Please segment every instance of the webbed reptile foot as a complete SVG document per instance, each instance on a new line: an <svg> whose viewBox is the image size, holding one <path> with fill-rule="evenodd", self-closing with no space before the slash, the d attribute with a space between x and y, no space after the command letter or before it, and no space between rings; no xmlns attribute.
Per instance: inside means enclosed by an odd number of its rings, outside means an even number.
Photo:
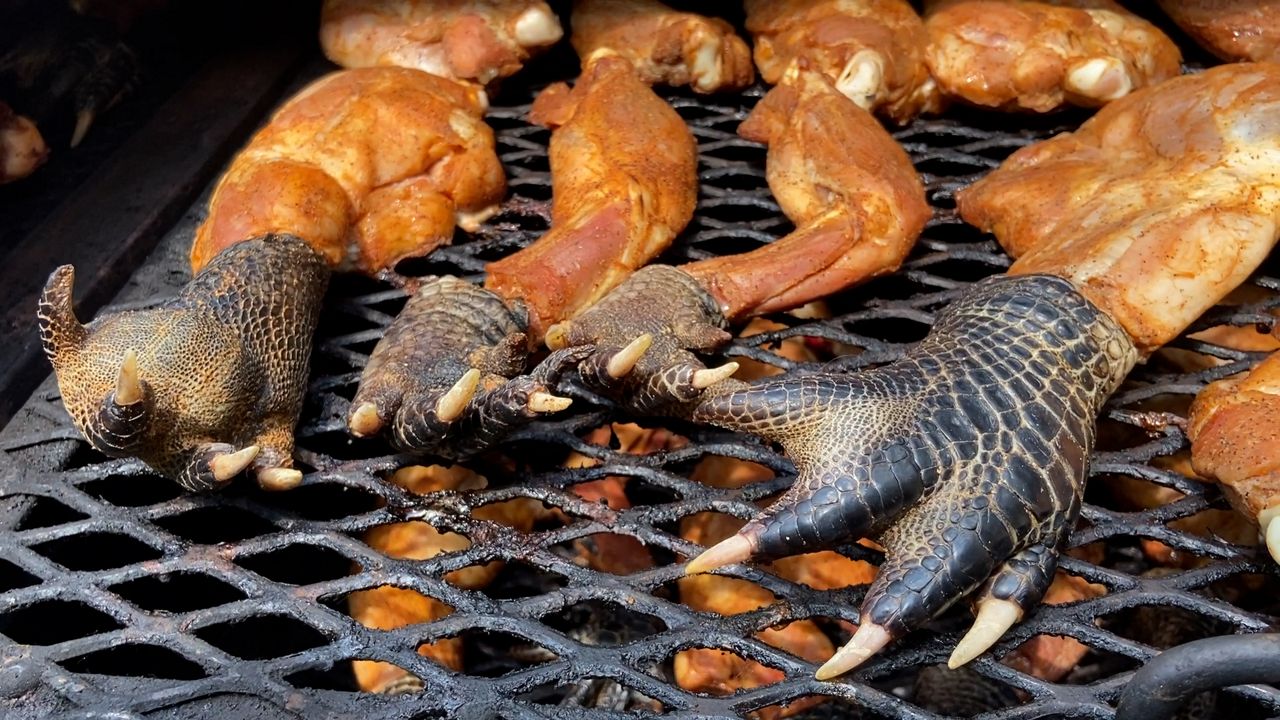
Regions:
<svg viewBox="0 0 1280 720"><path fill-rule="evenodd" d="M692 351L711 351L730 341L731 335L723 329L726 322L709 294L691 277L675 267L656 265L641 269L581 315L549 328L545 342L552 348L595 348L578 367L582 378L591 387L626 404L630 409L643 414L668 412L697 400L708 387L731 376L739 366L733 362L708 370Z"/></svg>
<svg viewBox="0 0 1280 720"><path fill-rule="evenodd" d="M305 242L293 236L271 235L235 244L217 256L172 299L150 309L109 314L85 326L75 316L72 303L73 267L64 265L51 275L37 308L42 342L55 370L64 405L76 426L96 449L111 457L134 456L193 492L218 487L250 468L264 489L288 489L302 480L302 472L292 468L293 430L302 406L312 337L328 276L328 266Z"/></svg>
<svg viewBox="0 0 1280 720"><path fill-rule="evenodd" d="M543 415L567 408L572 400L551 394L559 376L588 354L587 348L553 353L531 373L522 376L528 352L524 318L511 310L498 295L455 277L441 277L423 286L410 300L376 346L367 363L347 421L352 434L364 438L388 428L392 443L401 450L434 454L453 459L464 458L494 444L512 430Z"/></svg>
<svg viewBox="0 0 1280 720"><path fill-rule="evenodd" d="M1039 600L1053 578L1058 546L1073 525L1080 506L1097 413L1134 364L1138 354L1124 330L1061 279L1049 276L1020 276L985 280L938 315L931 333L899 361L868 372L779 378L705 399L694 412L693 419L750 432L780 443L797 465L798 479L786 495L741 530L688 563L691 574L747 559L810 552L864 536L878 536L887 556L861 607L859 628L852 640L818 671L818 678L828 679L854 668L891 641L916 628L980 585L977 620L951 656L953 668L982 653Z"/></svg>

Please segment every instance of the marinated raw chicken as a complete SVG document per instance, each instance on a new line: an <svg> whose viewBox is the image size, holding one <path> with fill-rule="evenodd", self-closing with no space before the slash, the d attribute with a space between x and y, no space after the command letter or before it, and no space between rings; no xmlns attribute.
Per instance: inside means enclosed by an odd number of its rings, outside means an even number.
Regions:
<svg viewBox="0 0 1280 720"><path fill-rule="evenodd" d="M1161 9L1171 17L1177 25L1203 47L1218 57L1230 61L1265 61L1280 62L1280 4L1270 0L1158 0Z"/></svg>
<svg viewBox="0 0 1280 720"><path fill-rule="evenodd" d="M0 101L0 184L24 178L45 162L48 156L48 148L35 124L29 119L13 112L9 106Z"/></svg>
<svg viewBox="0 0 1280 720"><path fill-rule="evenodd" d="M532 0L325 0L322 12L320 41L327 58L347 68L382 66L413 68L444 78L477 82L483 85L517 72L530 57L561 40L563 32L557 17L544 1Z"/></svg>
<svg viewBox="0 0 1280 720"><path fill-rule="evenodd" d="M471 231L497 208L505 193L505 177L494 148L493 131L481 120L487 105L480 90L414 70L388 67L339 71L318 80L286 103L238 154L214 191L207 220L199 227L190 257L196 271L231 244L264 232L289 232L305 239L336 269L356 268L372 275L389 270L402 258L424 255L452 240L456 224Z"/></svg>
<svg viewBox="0 0 1280 720"><path fill-rule="evenodd" d="M754 78L750 53L745 43L728 23L720 19L674 10L656 0L575 0L571 21L572 27L571 42L581 58L589 60L600 54L617 54L630 61L645 81L652 84L687 85L702 93L741 89L751 84Z"/></svg>
<svg viewBox="0 0 1280 720"><path fill-rule="evenodd" d="M531 342L539 342L549 325L572 315L604 294L667 247L692 216L697 193L696 144L680 116L645 84L625 59L611 55L591 61L572 91L562 83L547 88L534 103L531 119L554 128L550 145L553 197L551 230L530 247L490 264L484 290L449 277L425 285L375 348L353 403L348 425L356 435L370 435L389 425L392 441L403 449L462 457L491 445L516 426L568 406L569 400L549 393L560 373L578 363L591 349L574 348L554 353L529 375L509 380L523 369ZM630 371L626 354L612 361L611 370L623 376Z"/></svg>
<svg viewBox="0 0 1280 720"><path fill-rule="evenodd" d="M1188 434L1192 442L1192 462L1197 474L1217 480L1234 508L1246 517L1257 522L1262 531L1270 554L1280 563L1280 351L1271 355L1245 376L1223 379L1209 385L1198 395L1190 413Z"/></svg>
<svg viewBox="0 0 1280 720"><path fill-rule="evenodd" d="M798 63L829 78L839 91L867 111L881 114L903 124L922 112L937 112L942 103L925 61L927 37L922 21L906 0L746 0L746 29L754 36L754 59L765 82L777 84L792 65Z"/></svg>
<svg viewBox="0 0 1280 720"><path fill-rule="evenodd" d="M930 39L926 57L930 71L944 94L986 107L1046 112L1067 104L1099 107L1136 89L1157 84L1180 73L1180 53L1175 44L1157 28L1111 0L931 0L926 3L925 25Z"/></svg>

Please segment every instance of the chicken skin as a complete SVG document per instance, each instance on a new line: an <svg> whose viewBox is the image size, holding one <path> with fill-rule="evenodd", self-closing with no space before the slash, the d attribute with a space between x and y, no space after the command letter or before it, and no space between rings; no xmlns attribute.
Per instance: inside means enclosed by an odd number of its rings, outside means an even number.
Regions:
<svg viewBox="0 0 1280 720"><path fill-rule="evenodd" d="M781 2L746 0L746 28L755 40L755 61L765 82L776 84L794 63L824 74L838 90L867 111L883 115L903 124L922 112L937 112L942 103L925 61L927 37L922 20L905 0L789 0Z"/></svg>
<svg viewBox="0 0 1280 720"><path fill-rule="evenodd" d="M976 105L1001 109L1046 112L1068 104L1096 107L1117 99L1136 89L1159 83L1180 73L1180 53L1175 44L1154 26L1110 0L932 0L926 3L925 25L930 39L926 59L930 71L944 94Z"/></svg>
<svg viewBox="0 0 1280 720"><path fill-rule="evenodd" d="M559 41L564 33L554 12L541 0L500 1L496 0L325 0L322 11L320 41L327 58L347 68L392 66L417 69L447 79L470 81L484 85L516 73L530 57Z"/></svg>
<svg viewBox="0 0 1280 720"><path fill-rule="evenodd" d="M1173 19L1175 23L1198 43L1219 58L1229 61L1265 61L1280 62L1280 4L1267 0L1157 0L1161 9Z"/></svg>
<svg viewBox="0 0 1280 720"><path fill-rule="evenodd" d="M398 260L427 254L452 240L455 224L471 231L497 208L505 193L505 176L495 152L493 132L481 119L487 106L480 90L414 70L380 67L336 72L318 80L287 102L238 154L214 191L207 219L199 228L191 252L192 267L197 270L230 245L263 232L290 232L307 240L334 269L357 269L372 275L391 270Z"/></svg>
<svg viewBox="0 0 1280 720"><path fill-rule="evenodd" d="M24 178L32 173L47 160L49 150L35 124L29 119L13 112L9 106L0 101L0 184Z"/></svg>
<svg viewBox="0 0 1280 720"><path fill-rule="evenodd" d="M728 23L720 19L674 10L655 0L575 0L571 21L572 27L571 42L581 58L588 59L603 53L619 54L631 63L646 83L679 86L687 85L697 92L706 93L741 89L751 84L754 78L749 49Z"/></svg>
<svg viewBox="0 0 1280 720"><path fill-rule="evenodd" d="M353 402L348 425L356 435L369 435L388 427L393 442L402 449L461 458L489 446L515 426L568 406L570 400L549 394L559 375L577 364L591 349L575 348L555 352L528 375L519 376L531 345L541 340L548 327L591 304L668 246L691 218L697 193L696 144L681 117L643 82L628 61L615 55L591 61L572 91L563 84L550 86L533 104L532 120L554 127L549 151L553 181L552 228L533 245L489 265L484 289L448 277L422 288L373 352ZM629 370L625 356L613 361L611 370L624 376Z"/></svg>

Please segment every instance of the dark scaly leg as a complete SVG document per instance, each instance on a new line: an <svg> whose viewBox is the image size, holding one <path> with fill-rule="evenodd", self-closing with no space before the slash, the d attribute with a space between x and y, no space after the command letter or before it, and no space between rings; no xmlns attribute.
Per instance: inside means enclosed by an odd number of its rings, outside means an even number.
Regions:
<svg viewBox="0 0 1280 720"><path fill-rule="evenodd" d="M555 352L529 375L517 375L523 371L528 352L524 316L511 310L496 294L453 277L441 277L426 284L411 298L374 350L363 373L347 423L355 436L370 436L388 428L392 442L402 450L431 453L459 460L491 445L516 428L544 414L565 409L572 401L551 394L560 374L587 354L589 348Z"/></svg>
<svg viewBox="0 0 1280 720"><path fill-rule="evenodd" d="M886 560L863 602L859 629L850 643L819 671L819 678L834 677L858 665L889 642L915 628L985 582L977 623L951 660L958 665L985 650L1041 596L1052 578L1057 546L1078 514L1097 412L1136 362L1137 352L1122 329L1063 280L1049 276L1019 276L985 280L940 314L930 335L898 362L872 371L849 375L823 374L772 380L731 392L714 392L695 409L693 419L751 432L781 443L799 469L796 485L766 513L688 564L688 572L701 572L758 555L767 557L816 550L841 540L877 534L886 548Z"/></svg>

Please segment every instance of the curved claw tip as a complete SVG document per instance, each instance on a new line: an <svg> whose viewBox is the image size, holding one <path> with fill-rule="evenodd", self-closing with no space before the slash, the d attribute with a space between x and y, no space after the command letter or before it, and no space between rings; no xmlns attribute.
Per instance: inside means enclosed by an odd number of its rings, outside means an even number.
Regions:
<svg viewBox="0 0 1280 720"><path fill-rule="evenodd" d="M815 672L815 677L820 680L830 680L857 667L878 652L892 640L890 633L883 627L873 623L865 622L860 624L852 639Z"/></svg>
<svg viewBox="0 0 1280 720"><path fill-rule="evenodd" d="M727 565L747 561L754 553L754 547L749 539L741 535L734 535L709 548L688 563L685 569L686 575L708 572Z"/></svg>
<svg viewBox="0 0 1280 720"><path fill-rule="evenodd" d="M135 404L143 399L143 389L139 380L136 351L131 348L125 351L116 386L114 401L117 405L125 406Z"/></svg>
<svg viewBox="0 0 1280 720"><path fill-rule="evenodd" d="M1001 638L1005 632L1021 619L1023 611L1017 604L1009 600L987 597L979 602L977 615L972 626L955 648L948 661L948 668L955 669L961 667L985 652Z"/></svg>
<svg viewBox="0 0 1280 720"><path fill-rule="evenodd" d="M449 423L461 417L475 394L481 377L480 370L473 368L467 371L437 402L435 410L438 421Z"/></svg>
<svg viewBox="0 0 1280 720"><path fill-rule="evenodd" d="M301 471L291 468L267 468L257 472L257 481L264 490L273 491L279 491L288 490L298 486L302 481L304 475Z"/></svg>
<svg viewBox="0 0 1280 720"><path fill-rule="evenodd" d="M1265 543L1270 554L1276 562L1280 564L1280 506L1274 506L1260 513L1260 523Z"/></svg>
<svg viewBox="0 0 1280 720"><path fill-rule="evenodd" d="M653 338L651 334L645 333L636 338L624 348L613 355L607 363L606 370L609 376L615 379L619 379L630 373L637 363L652 345Z"/></svg>
<svg viewBox="0 0 1280 720"><path fill-rule="evenodd" d="M95 113L91 110L85 109L78 112L76 122L69 146L74 149L81 143L91 126L95 118Z"/></svg>
<svg viewBox="0 0 1280 720"><path fill-rule="evenodd" d="M257 445L250 445L236 452L221 454L209 460L209 468L215 479L219 482L227 482L245 469L256 458L261 448Z"/></svg>
<svg viewBox="0 0 1280 720"><path fill-rule="evenodd" d="M568 346L568 339L570 324L567 322L556 323L549 327L544 337L544 342L547 347L552 350L557 350L562 349Z"/></svg>
<svg viewBox="0 0 1280 720"><path fill-rule="evenodd" d="M738 362L730 362L717 368L696 370L693 374L691 381L692 386L696 389L702 390L730 377L738 370L739 366Z"/></svg>
<svg viewBox="0 0 1280 720"><path fill-rule="evenodd" d="M378 433L383 426L383 422L379 415L375 404L371 402L364 402L349 416L348 427L352 434L362 438L372 436Z"/></svg>
<svg viewBox="0 0 1280 720"><path fill-rule="evenodd" d="M569 407L572 403L572 399L553 395L539 391L535 391L529 395L527 406L531 411L542 413L551 413L561 411Z"/></svg>

